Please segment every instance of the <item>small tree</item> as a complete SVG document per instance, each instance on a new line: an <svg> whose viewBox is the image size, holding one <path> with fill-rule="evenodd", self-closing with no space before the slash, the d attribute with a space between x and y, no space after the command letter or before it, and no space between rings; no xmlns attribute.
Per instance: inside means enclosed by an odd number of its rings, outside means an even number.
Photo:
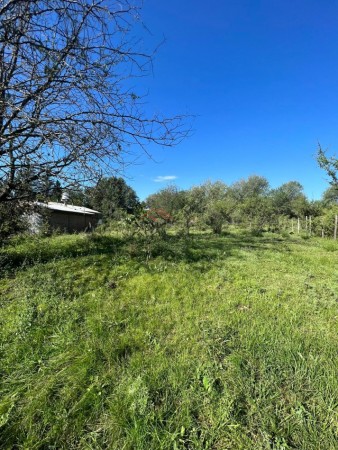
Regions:
<svg viewBox="0 0 338 450"><path fill-rule="evenodd" d="M183 227L183 231L189 236L191 227L197 222L197 218L201 217L205 209L205 192L200 186L196 186L186 191L183 191L182 196L183 205L179 212L178 217L179 221Z"/></svg>
<svg viewBox="0 0 338 450"><path fill-rule="evenodd" d="M206 224L210 226L214 234L221 234L225 222L229 221L230 217L229 210L229 206L226 200L215 200L214 202L210 203L206 209L205 216L205 220Z"/></svg>
<svg viewBox="0 0 338 450"><path fill-rule="evenodd" d="M264 177L253 175L246 179L240 180L232 184L229 188L228 195L234 203L234 206L232 216L233 221L251 229L260 230L269 222L270 207L269 196L269 181Z"/></svg>
<svg viewBox="0 0 338 450"><path fill-rule="evenodd" d="M180 191L175 185L170 185L151 195L145 200L147 206L152 209L160 209L164 210L175 220L177 214L184 205L184 196L183 191Z"/></svg>
<svg viewBox="0 0 338 450"><path fill-rule="evenodd" d="M125 218L125 223L128 235L132 237L137 235L136 248L141 246L141 247L146 256L146 260L150 259L155 247L166 238L166 228L172 221L172 217L165 210L159 209L145 209L140 206L135 212L135 213Z"/></svg>
<svg viewBox="0 0 338 450"><path fill-rule="evenodd" d="M211 227L214 234L221 234L224 224L230 220L231 213L234 207L234 203L229 195L229 189L227 185L220 181L212 182L208 181L201 186L204 191L204 204L205 202L203 218L206 224Z"/></svg>

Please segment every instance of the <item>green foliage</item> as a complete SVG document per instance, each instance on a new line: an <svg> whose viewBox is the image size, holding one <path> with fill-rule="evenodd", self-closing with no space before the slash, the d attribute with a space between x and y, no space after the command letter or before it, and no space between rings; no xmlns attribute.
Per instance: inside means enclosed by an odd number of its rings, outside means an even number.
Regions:
<svg viewBox="0 0 338 450"><path fill-rule="evenodd" d="M287 216L291 218L293 217L306 216L308 208L308 204L305 196L303 193L303 187L299 182L295 181L291 181L281 185L281 186L271 192L272 205L276 212L279 214Z"/></svg>
<svg viewBox="0 0 338 450"><path fill-rule="evenodd" d="M198 224L201 220L200 219L205 210L205 192L202 186L194 186L188 190L183 192L183 206L179 212L178 215L179 222L182 226L184 232L189 235L191 227Z"/></svg>
<svg viewBox="0 0 338 450"><path fill-rule="evenodd" d="M225 200L218 200L209 204L207 208L206 207L205 218L206 224L210 226L214 234L221 234L223 225L225 221L229 220L229 212L227 206L228 206Z"/></svg>
<svg viewBox="0 0 338 450"><path fill-rule="evenodd" d="M328 206L333 205L337 205L338 203L338 186L334 185L332 185L323 193L322 200L324 204L324 205Z"/></svg>
<svg viewBox="0 0 338 450"><path fill-rule="evenodd" d="M61 184L59 180L55 180L47 174L41 177L36 181L31 183L31 187L33 194L33 198L40 201L52 201L61 202L62 190ZM81 203L75 202L75 204L83 204Z"/></svg>
<svg viewBox="0 0 338 450"><path fill-rule="evenodd" d="M147 209L139 208L134 215L130 215L125 218L126 225L129 225L131 235L137 234L143 237L147 237L152 238L156 235L163 237L166 235L166 227L171 223L172 219L170 215L165 210L161 209Z"/></svg>
<svg viewBox="0 0 338 450"><path fill-rule="evenodd" d="M296 181L288 181L272 191L266 178L254 175L228 186L221 181L212 182L208 181L186 190L180 190L174 186L169 186L148 197L142 207L137 198L136 194L125 182L122 178L104 178L94 187L83 190L69 190L70 200L73 204L89 206L102 212L106 228L119 230L121 226L131 234L138 229L144 229L143 234L149 236L153 234L164 235L169 225L188 237L191 231L205 231L210 230L215 234L221 234L224 228L235 225L252 232L260 233L265 231L284 232L295 232L292 228L292 219L299 219L303 222L310 216L313 224L311 234L322 236L323 227L320 225L323 221L322 217L329 213L328 209L334 202L335 191L333 186L325 193L323 201L309 201L304 194L302 185ZM152 220L147 223L141 221L138 226L131 226L134 219L138 217L143 206L147 206L153 211L161 211L169 216L169 221L157 216L158 222ZM136 216L128 221L128 215Z"/></svg>
<svg viewBox="0 0 338 450"><path fill-rule="evenodd" d="M317 225L322 222L324 203L319 201L309 202L304 194L302 185L296 181L290 181L275 189L270 189L269 184L266 178L255 175L236 182L229 186L220 181L213 182L209 181L181 192L175 186L170 186L150 196L147 200L147 204L155 208L161 208L170 213L172 218L172 223L188 236L192 229L199 230L210 230L215 234L221 234L224 226L236 225L256 233L261 233L267 230L277 232L294 232L292 228L292 219L300 219L303 223L311 217L312 225L311 234L321 236L323 229Z"/></svg>
<svg viewBox="0 0 338 450"><path fill-rule="evenodd" d="M28 226L26 218L24 216L25 208L18 203L9 204L4 202L0 204L0 243L3 242L10 237L19 233L21 233L27 230Z"/></svg>
<svg viewBox="0 0 338 450"><path fill-rule="evenodd" d="M315 221L315 230L319 236L319 233L323 232L324 236L327 237L333 237L334 231L335 220L335 216L338 214L338 206L336 205L337 206L333 206L325 208L322 215L318 217Z"/></svg>
<svg viewBox="0 0 338 450"><path fill-rule="evenodd" d="M166 187L162 189L156 193L151 195L146 199L145 203L149 208L154 209L160 209L166 211L174 220L178 213L184 206L184 192L179 190L176 186L171 185Z"/></svg>
<svg viewBox="0 0 338 450"><path fill-rule="evenodd" d="M159 240L162 240L166 238L166 230L168 225L172 223L172 216L162 209L146 209L140 208L134 213L136 214L126 216L124 220L125 230L127 231L127 235L138 238L137 243L138 248L141 245L144 249L146 260L152 257L154 247L158 244Z"/></svg>
<svg viewBox="0 0 338 450"><path fill-rule="evenodd" d="M327 156L327 152L322 149L320 145L317 154L317 160L320 167L326 172L330 179L330 183L334 186L337 186L338 182L338 160L336 156Z"/></svg>
<svg viewBox="0 0 338 450"><path fill-rule="evenodd" d="M101 212L104 220L106 221L110 219L120 219L123 215L124 212L132 213L139 207L139 201L135 192L122 178L112 177L108 178L102 178L95 187L89 188L87 189L86 194L88 204L93 208Z"/></svg>
<svg viewBox="0 0 338 450"><path fill-rule="evenodd" d="M235 204L232 214L232 220L237 224L250 229L252 231L254 230L259 231L263 229L264 225L270 224L272 211L268 196L269 192L269 184L266 178L255 175L250 177L246 180L241 180L232 184L229 189L229 196Z"/></svg>
<svg viewBox="0 0 338 450"><path fill-rule="evenodd" d="M213 182L207 181L207 182L199 186L199 188L203 195L203 197L200 202L202 206L202 220L209 226L210 226L214 234L221 234L224 223L230 219L230 213L232 206L232 204L227 195L228 187L223 182L219 181Z"/></svg>
<svg viewBox="0 0 338 450"><path fill-rule="evenodd" d="M236 182L231 186L232 194L237 201L242 201L249 198L255 197L259 197L267 195L269 188L269 184L268 180L264 177L256 175L252 175L245 179L240 180Z"/></svg>

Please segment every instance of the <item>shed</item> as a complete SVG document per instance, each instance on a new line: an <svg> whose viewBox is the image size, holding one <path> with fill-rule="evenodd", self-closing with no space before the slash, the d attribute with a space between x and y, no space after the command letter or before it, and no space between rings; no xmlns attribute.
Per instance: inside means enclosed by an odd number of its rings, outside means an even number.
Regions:
<svg viewBox="0 0 338 450"><path fill-rule="evenodd" d="M51 230L58 230L70 233L72 232L87 231L91 230L96 227L99 222L101 214L100 212L92 209L81 206L70 205L65 203L51 202L44 203L40 202L36 202L36 205L40 211L35 213L30 218L31 228L35 233L40 228L44 217Z"/></svg>

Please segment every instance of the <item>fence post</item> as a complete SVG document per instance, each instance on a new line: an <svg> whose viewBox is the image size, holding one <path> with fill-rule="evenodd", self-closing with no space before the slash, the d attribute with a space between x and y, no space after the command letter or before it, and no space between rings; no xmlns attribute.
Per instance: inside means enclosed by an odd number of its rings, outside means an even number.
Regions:
<svg viewBox="0 0 338 450"><path fill-rule="evenodd" d="M338 222L338 216L336 213L335 217L335 221L334 234L334 240L338 239L337 238L337 234Z"/></svg>
<svg viewBox="0 0 338 450"><path fill-rule="evenodd" d="M309 234L311 237L312 231L312 216L309 216Z"/></svg>

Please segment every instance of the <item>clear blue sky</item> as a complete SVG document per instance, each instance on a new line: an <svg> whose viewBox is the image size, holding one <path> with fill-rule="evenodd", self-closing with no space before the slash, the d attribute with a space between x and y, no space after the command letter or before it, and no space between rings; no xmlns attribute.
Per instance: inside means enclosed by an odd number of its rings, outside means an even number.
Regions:
<svg viewBox="0 0 338 450"><path fill-rule="evenodd" d="M141 157L140 165L132 166L126 171L127 181L136 191L141 199L167 185L169 176L177 186L185 189L209 179L215 181L219 179L228 184L253 174L265 176L273 188L291 180L300 181L310 199L317 199L328 186L324 172L318 168L315 157L318 142L333 153L338 151L338 2L326 0L194 0L145 0L141 18L153 34L145 36L145 45L156 44L165 36L166 41L154 59L154 74L142 80L142 88L149 87L148 109L168 115L187 112L195 115L193 136L171 149L149 147L154 160Z"/></svg>

